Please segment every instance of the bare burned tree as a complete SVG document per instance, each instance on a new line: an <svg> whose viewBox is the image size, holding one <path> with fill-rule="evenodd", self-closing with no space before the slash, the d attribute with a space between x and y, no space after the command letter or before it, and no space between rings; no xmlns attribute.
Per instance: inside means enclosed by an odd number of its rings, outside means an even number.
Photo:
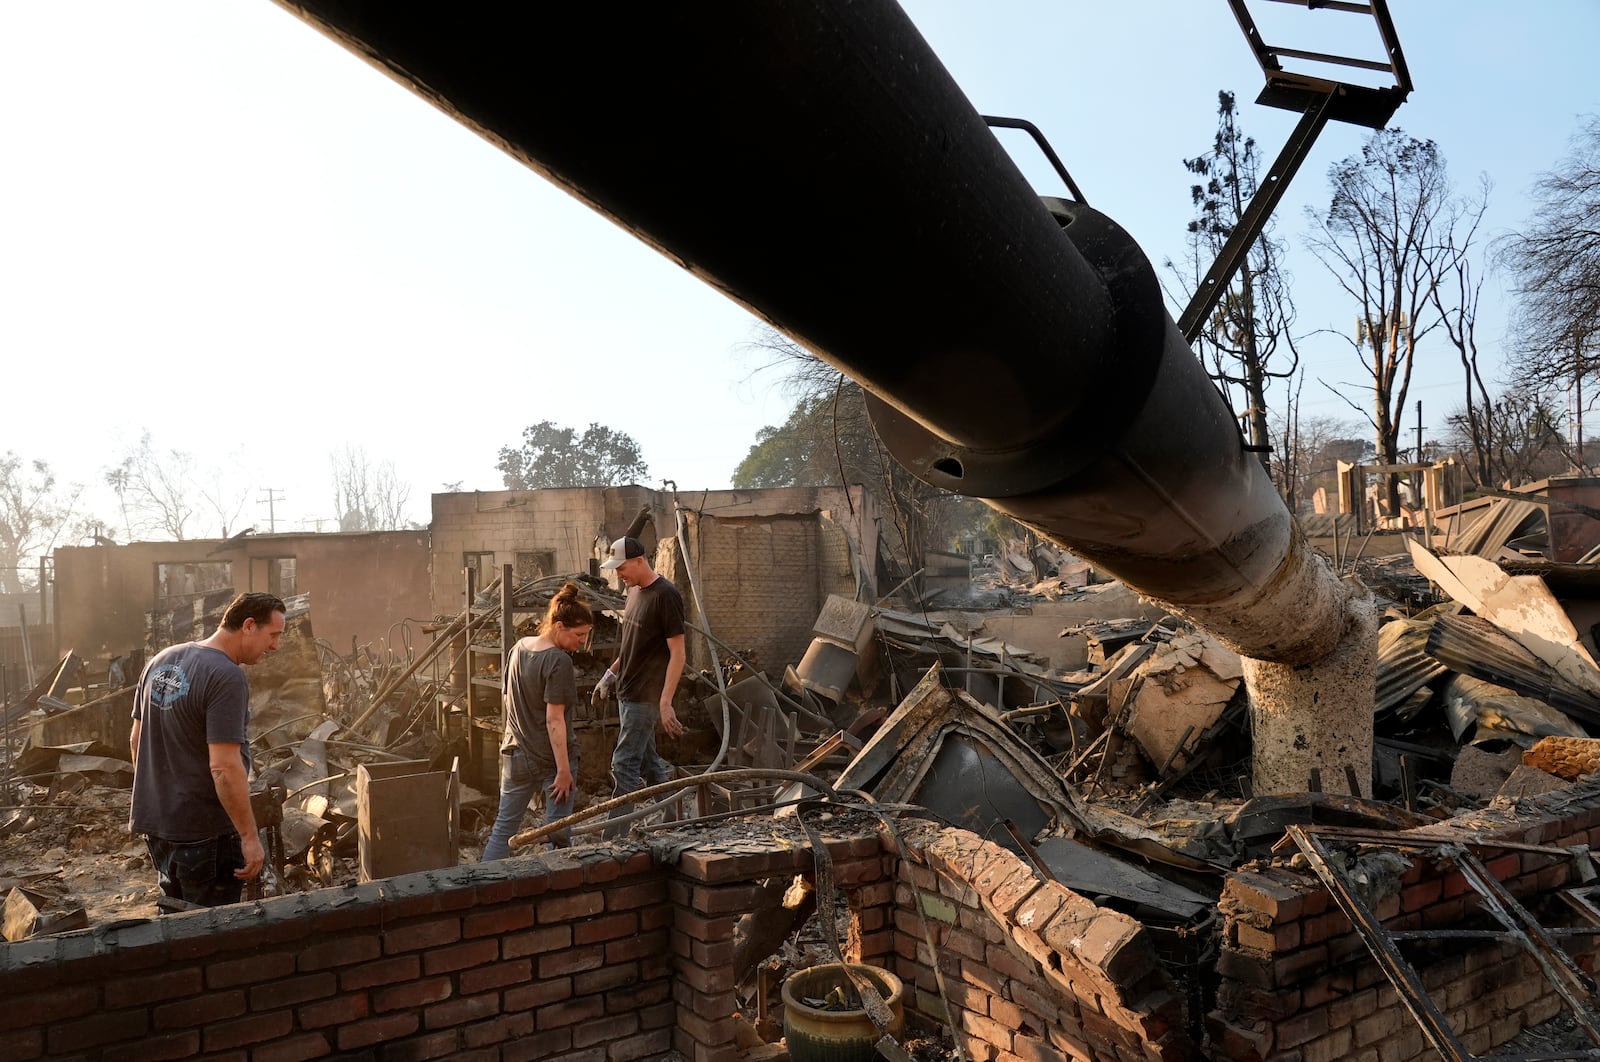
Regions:
<svg viewBox="0 0 1600 1062"><path fill-rule="evenodd" d="M1475 414L1481 434L1489 443L1482 466L1469 466L1475 485L1483 487L1516 486L1561 472L1568 467L1572 456L1569 442L1562 430L1562 411L1548 396L1531 387L1517 387L1479 407ZM1474 425L1469 423L1466 409L1459 408L1447 418L1448 430L1446 442L1461 451L1473 444Z"/></svg>
<svg viewBox="0 0 1600 1062"><path fill-rule="evenodd" d="M1444 159L1432 141L1420 141L1394 128L1372 133L1359 155L1347 158L1330 168L1331 200L1324 212L1309 211L1309 247L1357 306L1354 346L1372 382L1371 422L1380 463L1397 464L1403 413L1420 341L1441 323L1430 294L1436 278L1446 273L1452 245L1460 247L1464 241L1451 238L1462 218L1480 218L1483 207L1452 196ZM1390 511L1398 510L1398 482L1389 476L1387 492Z"/></svg>
<svg viewBox="0 0 1600 1062"><path fill-rule="evenodd" d="M1500 260L1514 279L1520 298L1512 326L1517 352L1511 359L1514 371L1532 386L1553 385L1576 391L1574 441L1578 465L1582 466L1583 381L1600 370L1600 114L1585 117L1566 158L1537 181L1533 190L1534 209L1524 229L1505 238L1498 247Z"/></svg>
<svg viewBox="0 0 1600 1062"><path fill-rule="evenodd" d="M151 433L146 429L138 442L125 453L121 461L105 473L106 482L117 491L123 508L130 537L149 534L163 535L172 540L183 541L187 524L194 512L194 459L188 452L176 449L159 450L153 445Z"/></svg>
<svg viewBox="0 0 1600 1062"><path fill-rule="evenodd" d="M1494 433L1499 421L1492 413L1493 398L1482 377L1476 328L1483 277L1473 269L1474 243L1488 201L1489 183L1485 177L1480 184L1481 195L1464 210L1455 231L1447 232L1437 254L1425 258L1430 272L1429 299L1447 339L1457 352L1463 369L1464 397L1457 424L1466 433L1479 483L1492 482L1490 453L1499 445Z"/></svg>
<svg viewBox="0 0 1600 1062"><path fill-rule="evenodd" d="M762 428L756 442L730 478L734 488L865 484L874 488L891 513L902 548L913 571L922 567L926 551L982 525L992 511L980 502L932 487L910 475L887 454L871 424L862 388L796 342L771 328L761 328L745 350L766 360L762 368L781 373L783 389L797 401L783 426Z"/></svg>
<svg viewBox="0 0 1600 1062"><path fill-rule="evenodd" d="M1242 406L1235 390L1242 393L1243 421L1250 439L1266 465L1273 440L1267 398L1270 380L1291 378L1299 361L1291 330L1296 316L1282 264L1284 245L1272 238L1270 223L1252 245L1197 340L1198 352L1236 410ZM1188 262L1182 271L1169 259L1164 265L1178 278L1186 302L1235 230L1257 190L1261 160L1255 141L1240 130L1234 93L1222 90L1218 95L1218 124L1210 152L1183 161L1187 171L1205 180L1190 187L1195 214L1188 224ZM1289 354L1286 363L1279 356L1281 351Z"/></svg>
<svg viewBox="0 0 1600 1062"><path fill-rule="evenodd" d="M404 512L411 488L397 477L392 460L373 464L362 448L348 445L331 455L335 511L338 515L341 531L370 531L403 529L408 526Z"/></svg>

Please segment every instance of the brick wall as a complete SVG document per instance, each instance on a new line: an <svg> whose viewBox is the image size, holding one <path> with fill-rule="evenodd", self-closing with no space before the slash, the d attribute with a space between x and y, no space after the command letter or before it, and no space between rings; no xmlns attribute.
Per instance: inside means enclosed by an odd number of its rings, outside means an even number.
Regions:
<svg viewBox="0 0 1600 1062"><path fill-rule="evenodd" d="M1060 1060L1175 1060L1201 1057L1184 1030L1184 999L1160 966L1147 930L1132 918L1098 906L1057 883L1044 881L1014 853L965 831L916 826L905 829L906 856L897 866L894 912L896 972L915 992L909 1009L924 1021L947 1024L970 1058L995 1062Z"/></svg>
<svg viewBox="0 0 1600 1062"><path fill-rule="evenodd" d="M283 1061L329 1057L384 1059L548 1059L566 1062L616 1062L659 1058L675 1048L692 1062L733 1062L732 926L755 900L753 881L813 865L804 836L779 839L771 829L765 842L675 851L676 865L665 865L638 846L593 846L562 854L470 865L0 946L0 1057L12 1062L39 1059L157 1060L205 1057ZM880 900L886 864L875 832L828 837L838 882L854 905ZM881 931L851 958L886 953L891 944Z"/></svg>
<svg viewBox="0 0 1600 1062"><path fill-rule="evenodd" d="M0 1058L138 1060L189 1058L549 1059L564 1062L626 1062L678 1051L690 1062L734 1062L733 927L764 895L757 882L813 870L813 854L792 820L771 819L752 830L664 838L653 847L592 845L562 854L471 865L0 946ZM945 1024L976 1062L1229 1059L1380 1062L1433 1056L1430 1048L1354 932L1313 879L1293 870L1258 868L1229 874L1221 907L1226 937L1216 1007L1204 1022L1208 1043L1193 1043L1182 992L1162 966L1145 926L1046 880L1007 850L961 830L908 821L881 836L875 824L838 815L825 842L850 915L844 956L892 969L907 985L906 1011L912 1030ZM1424 982L1471 1051L1483 1053L1559 1010L1553 993L1513 945L1462 943L1421 967ZM1586 845L1600 839L1600 786L1545 797L1541 818L1484 817L1450 825L1505 844ZM1378 911L1392 929L1457 926L1475 896L1452 874L1419 859ZM1486 854L1487 867L1529 904L1568 883L1568 863L1552 853L1504 849Z"/></svg>
<svg viewBox="0 0 1600 1062"><path fill-rule="evenodd" d="M722 519L708 514L691 517L689 539L706 613L714 634L741 650L754 650L756 667L778 675L786 664L799 664L812 638L812 628L830 592L853 599L855 587L846 537L834 523L815 513ZM709 667L714 662L691 660L691 664Z"/></svg>
<svg viewBox="0 0 1600 1062"><path fill-rule="evenodd" d="M1274 866L1230 874L1219 906L1225 921L1217 1006L1207 1018L1215 1057L1253 1062L1399 1062L1438 1056L1342 911L1309 872ZM1520 945L1499 942L1461 941L1429 959L1414 946L1402 946L1402 954L1418 969L1426 989L1465 1048L1479 1056L1562 1010L1560 997ZM1520 808L1495 806L1468 819L1410 832L1443 840L1465 835L1481 842L1562 847L1600 842L1600 789L1589 787L1525 801ZM1369 906L1387 930L1456 929L1473 916L1481 899L1449 862L1414 852L1397 885ZM1490 873L1526 906L1540 912L1556 891L1570 884L1573 862L1562 853L1488 848L1475 851ZM1595 943L1577 953L1580 964L1593 969Z"/></svg>

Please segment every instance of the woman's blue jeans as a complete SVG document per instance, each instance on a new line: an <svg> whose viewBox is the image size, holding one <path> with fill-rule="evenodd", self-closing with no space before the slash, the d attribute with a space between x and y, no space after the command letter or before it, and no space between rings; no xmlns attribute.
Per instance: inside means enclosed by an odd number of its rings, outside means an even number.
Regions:
<svg viewBox="0 0 1600 1062"><path fill-rule="evenodd" d="M572 811L577 781L577 764L572 762L573 790L562 800L556 801L549 792L557 772L555 762L532 758L523 749L515 749L500 754L500 802L496 820L482 855L484 861L510 857L509 839L520 830L534 793L541 787L545 790L546 811L543 821L547 823L569 816ZM570 831L562 831L547 838L556 847L570 846Z"/></svg>

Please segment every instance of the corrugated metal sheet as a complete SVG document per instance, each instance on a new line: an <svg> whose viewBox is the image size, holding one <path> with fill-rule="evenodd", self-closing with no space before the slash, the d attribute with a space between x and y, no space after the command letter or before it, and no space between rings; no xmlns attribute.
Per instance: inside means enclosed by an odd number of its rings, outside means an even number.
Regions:
<svg viewBox="0 0 1600 1062"><path fill-rule="evenodd" d="M1379 629L1376 670L1376 710L1379 714L1393 710L1407 702L1419 689L1449 673L1449 668L1426 651L1433 624L1431 619L1403 619L1389 622Z"/></svg>
<svg viewBox="0 0 1600 1062"><path fill-rule="evenodd" d="M1521 695L1505 687L1465 675L1453 675L1443 688L1442 693L1446 716L1457 741L1470 738L1473 744L1496 740L1511 740L1526 749L1541 736L1589 737L1587 731L1565 714L1538 699Z"/></svg>
<svg viewBox="0 0 1600 1062"><path fill-rule="evenodd" d="M1460 536L1453 536L1446 544L1450 552L1465 554L1469 553L1495 560L1508 542L1514 538L1542 534L1544 552L1549 552L1548 526L1543 508L1537 504L1501 498L1496 498L1483 515L1465 529Z"/></svg>
<svg viewBox="0 0 1600 1062"><path fill-rule="evenodd" d="M1600 725L1600 701L1561 678L1553 669L1491 623L1478 617L1440 615L1435 619L1427 643L1427 652L1454 671L1501 685L1549 704L1585 723Z"/></svg>

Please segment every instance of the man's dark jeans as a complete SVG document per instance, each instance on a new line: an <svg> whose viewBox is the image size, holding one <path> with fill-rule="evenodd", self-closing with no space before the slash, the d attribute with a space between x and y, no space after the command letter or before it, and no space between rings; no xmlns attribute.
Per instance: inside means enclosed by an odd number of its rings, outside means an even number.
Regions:
<svg viewBox="0 0 1600 1062"><path fill-rule="evenodd" d="M173 841L151 835L144 836L163 894L191 903L211 907L239 902L244 882L234 876L234 871L245 866L240 838L235 832L199 841Z"/></svg>

